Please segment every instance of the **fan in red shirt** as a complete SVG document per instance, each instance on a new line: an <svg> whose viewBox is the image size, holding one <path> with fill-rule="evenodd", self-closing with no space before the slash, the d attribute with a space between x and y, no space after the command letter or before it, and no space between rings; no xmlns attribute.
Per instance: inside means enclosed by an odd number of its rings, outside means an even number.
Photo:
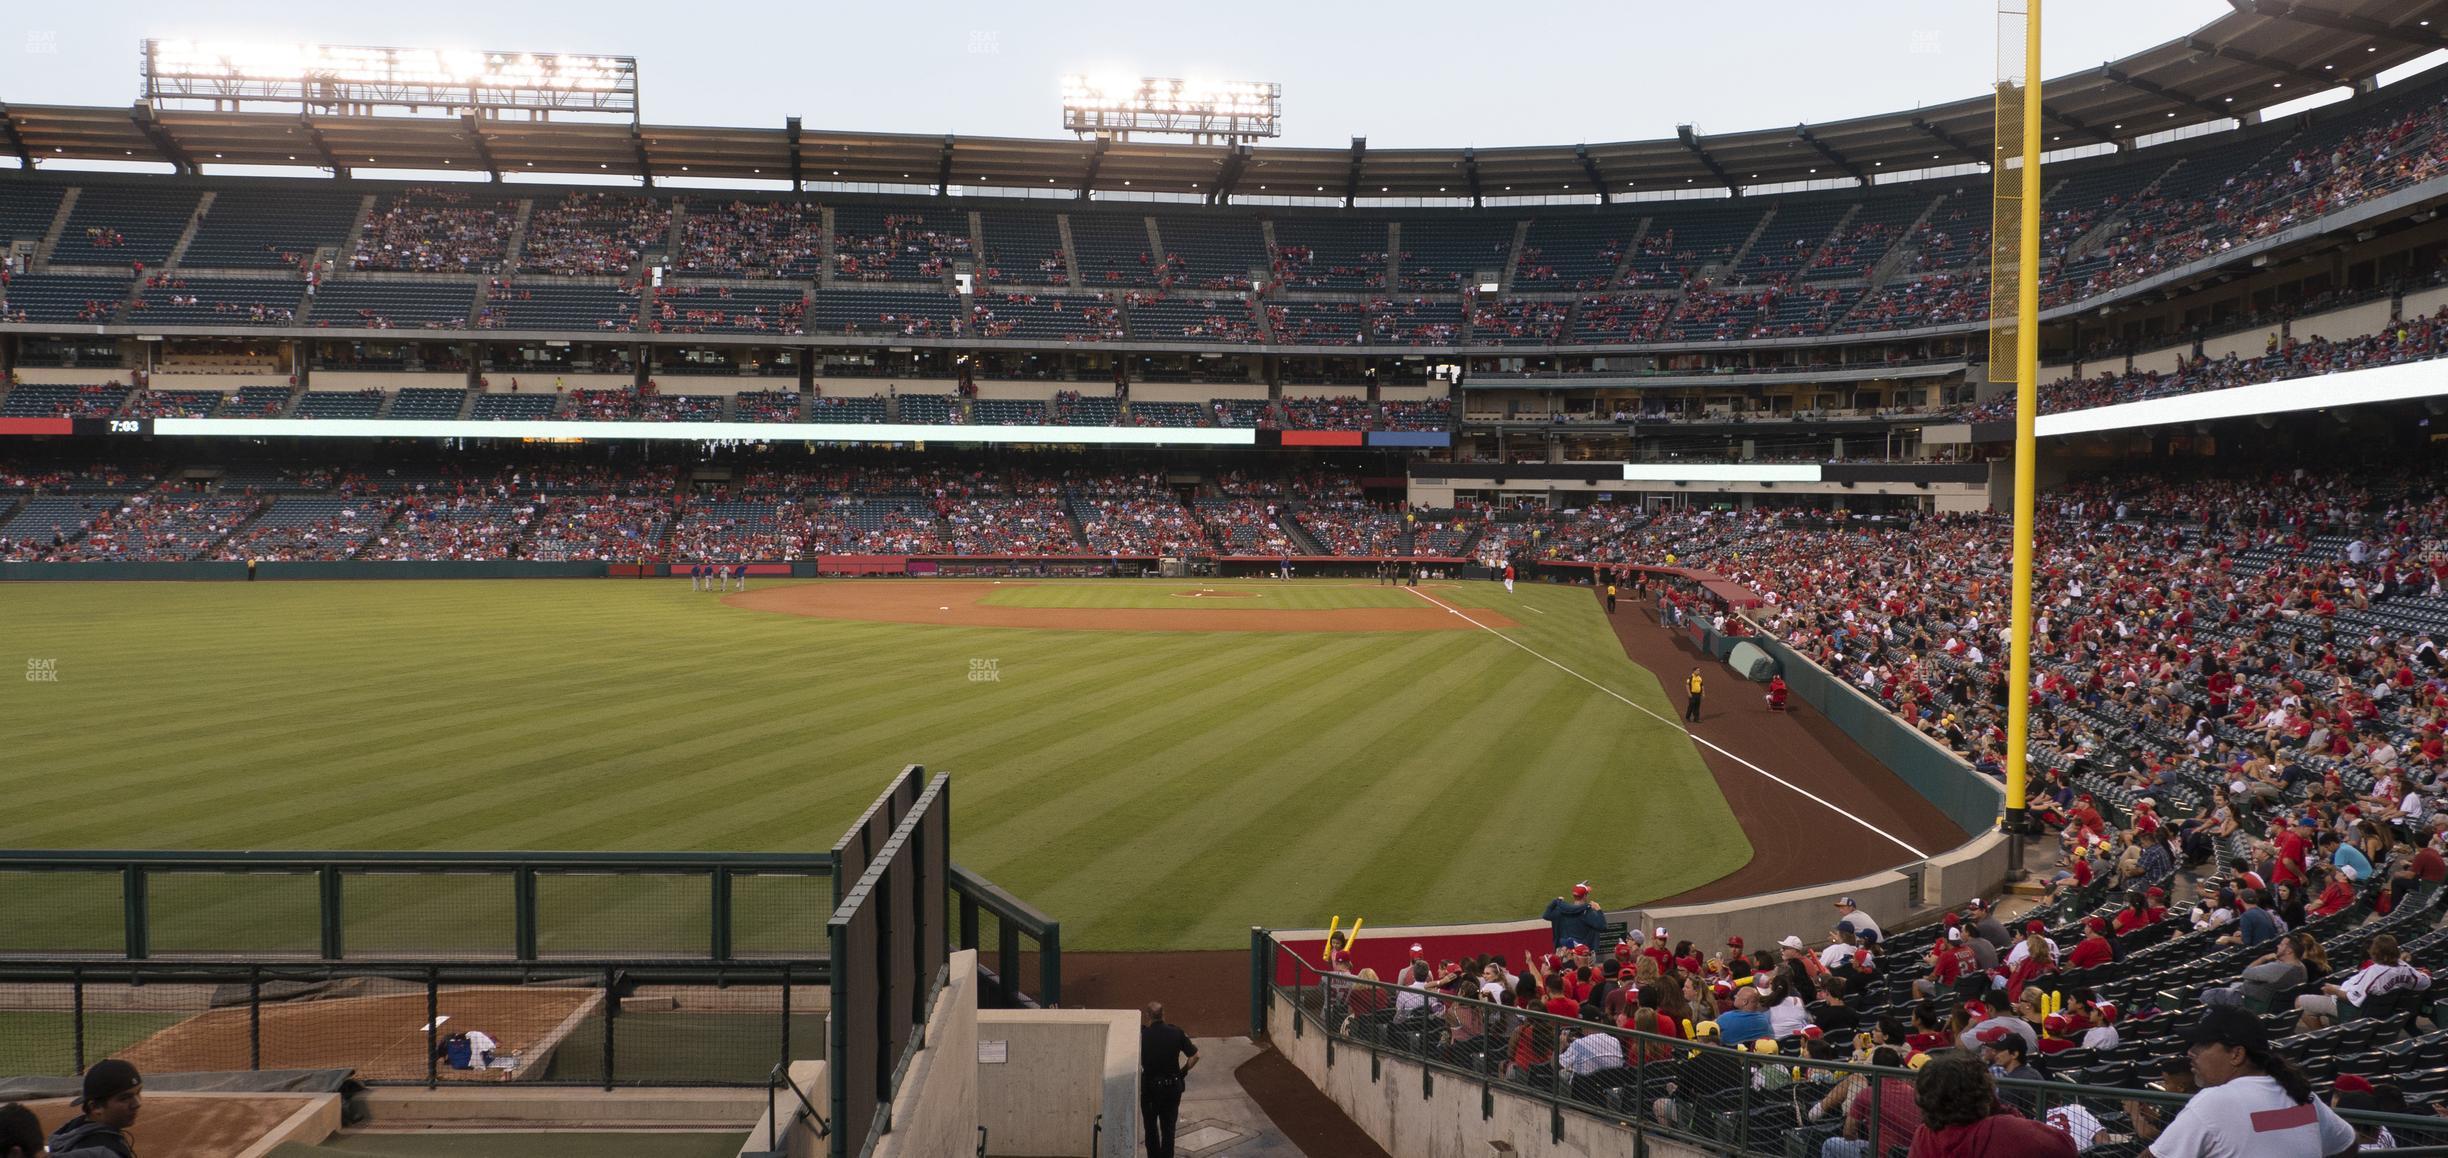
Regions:
<svg viewBox="0 0 2448 1158"><path fill-rule="evenodd" d="M2091 968L2114 961L2114 948L2107 935L2107 922L2100 917L2094 916L2085 919L2086 936L2069 951L2066 964L2071 968L2080 969Z"/></svg>

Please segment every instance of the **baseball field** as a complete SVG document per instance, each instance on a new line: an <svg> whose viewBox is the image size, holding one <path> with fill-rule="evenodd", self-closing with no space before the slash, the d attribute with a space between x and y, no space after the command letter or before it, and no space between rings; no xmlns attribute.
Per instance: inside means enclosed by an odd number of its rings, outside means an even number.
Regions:
<svg viewBox="0 0 2448 1158"><path fill-rule="evenodd" d="M1249 928L1363 915L1373 924L1530 916L1571 881L1592 878L1614 906L1673 894L1735 871L1752 849L1652 675L1629 661L1586 588L1437 582L1413 591L1357 581L855 581L760 584L742 596L692 591L685 580L15 584L5 594L6 637L28 676L0 689L0 847L807 850L825 849L902 763L952 773L954 856L1063 921L1067 947L1118 950L1233 948Z"/></svg>

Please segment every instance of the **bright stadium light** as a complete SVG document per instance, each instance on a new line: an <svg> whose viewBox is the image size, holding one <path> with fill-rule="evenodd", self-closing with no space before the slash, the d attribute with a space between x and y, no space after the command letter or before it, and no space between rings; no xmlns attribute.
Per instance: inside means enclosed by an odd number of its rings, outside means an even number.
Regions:
<svg viewBox="0 0 2448 1158"><path fill-rule="evenodd" d="M1280 83L1169 78L1137 78L1112 74L1071 74L1061 78L1064 128L1075 133L1126 139L1133 133L1146 132L1189 135L1201 142L1227 143L1280 135L1281 89Z"/></svg>
<svg viewBox="0 0 2448 1158"><path fill-rule="evenodd" d="M219 110L272 102L309 112L367 116L378 109L390 112L493 115L506 110L524 111L543 119L555 113L623 114L634 123L638 113L637 65L634 57L476 50L267 43L245 44L149 39L144 42L143 101L155 107L200 103Z"/></svg>

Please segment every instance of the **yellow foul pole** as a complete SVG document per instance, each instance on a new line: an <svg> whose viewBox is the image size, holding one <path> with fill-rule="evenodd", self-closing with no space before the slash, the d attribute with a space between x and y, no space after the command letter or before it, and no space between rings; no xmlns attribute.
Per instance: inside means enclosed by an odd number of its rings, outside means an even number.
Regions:
<svg viewBox="0 0 2448 1158"><path fill-rule="evenodd" d="M2036 521L2036 437L2041 189L2039 171L2042 139L2041 0L2026 0L2020 204L2020 259L2016 264L2016 390L2013 519L2011 633L2007 695L2007 827L2014 832L2023 831L2027 799L2031 661L2038 644L2033 638L2033 574Z"/></svg>

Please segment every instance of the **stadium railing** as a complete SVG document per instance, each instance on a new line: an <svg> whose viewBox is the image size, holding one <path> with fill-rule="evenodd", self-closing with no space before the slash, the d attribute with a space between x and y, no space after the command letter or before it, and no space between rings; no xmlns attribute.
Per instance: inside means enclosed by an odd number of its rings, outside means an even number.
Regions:
<svg viewBox="0 0 2448 1158"><path fill-rule="evenodd" d="M256 1073L343 1069L368 1086L763 1087L776 1064L823 1055L828 962L711 963L398 961L313 962L123 961L65 965L64 972L0 987L0 1076L68 1078L104 1056L130 1059L145 1073ZM491 1064L454 1036L476 1032L497 1044Z"/></svg>
<svg viewBox="0 0 2448 1158"><path fill-rule="evenodd" d="M1869 1155L1899 1154L1911 1139L1890 1136L1887 1098L1909 1097L1914 1070L1805 1058L1789 1038L1767 1053L1645 1033L1490 1002L1450 996L1326 971L1261 930L1253 930L1253 977L1263 979L1268 1035L1287 1056L1385 1148L1405 1153L1404 1136L1448 1129L1474 1106L1493 1136L1523 1137L1543 1126L1548 1140L1574 1152L1675 1153L1821 1158L1827 1139L1843 1136L1847 1095L1832 1112L1812 1112L1841 1086L1868 1089L1858 1137ZM2000 1099L2024 1115L2057 1123L2092 1158L2129 1158L2144 1151L2137 1115L2163 1126L2187 1099L2161 1090L2000 1078ZM2448 1118L2349 1112L2341 1115L2360 1128L2390 1130L2398 1147L2391 1154L2448 1156ZM1578 1075L1556 1061L1581 1037L1612 1037L1621 1063ZM1367 1086L1339 1069L1361 1059L1367 1058ZM1406 1087L1399 1098L1369 1092L1388 1080ZM1346 1084L1360 1096L1336 1096Z"/></svg>
<svg viewBox="0 0 2448 1158"><path fill-rule="evenodd" d="M236 959L345 961L356 959L708 961L818 959L825 954L813 917L827 909L835 859L824 853L724 853L197 851L114 850L0 852L0 890L10 897L12 917L0 931L0 975L24 975L38 958L101 960Z"/></svg>

